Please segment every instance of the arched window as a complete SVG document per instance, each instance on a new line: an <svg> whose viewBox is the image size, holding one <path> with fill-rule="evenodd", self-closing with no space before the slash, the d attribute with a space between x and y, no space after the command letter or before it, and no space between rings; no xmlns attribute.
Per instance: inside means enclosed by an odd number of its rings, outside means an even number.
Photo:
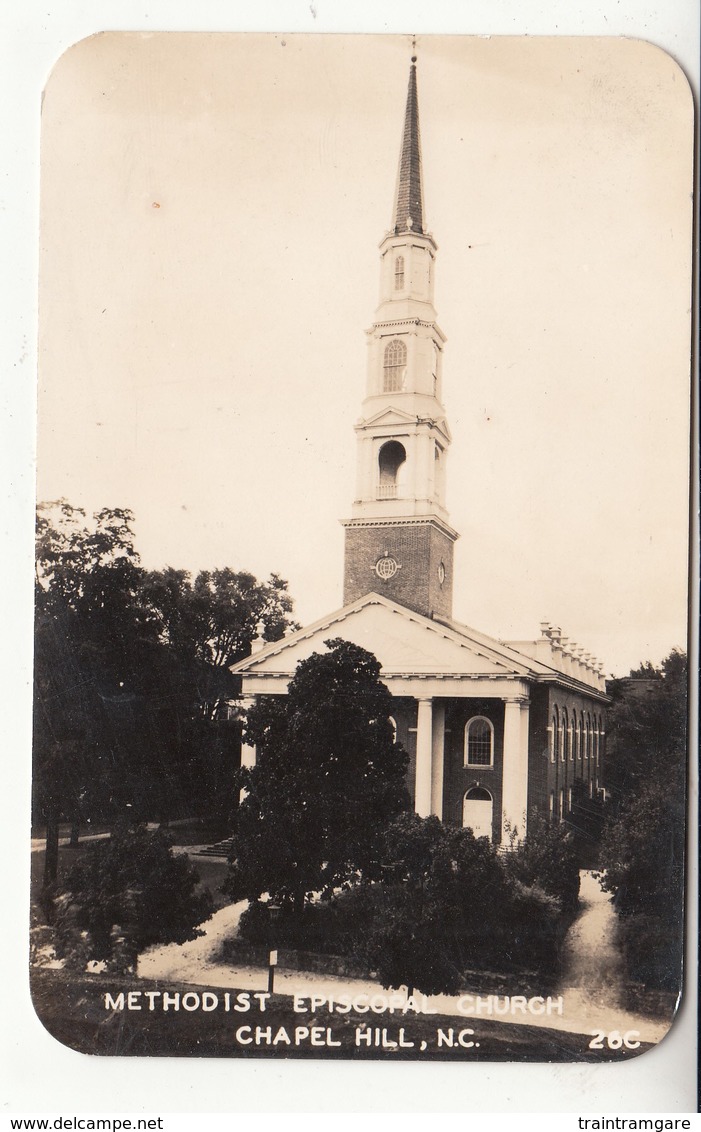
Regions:
<svg viewBox="0 0 701 1132"><path fill-rule="evenodd" d="M463 801L463 828L471 828L475 838L486 837L492 840L493 799L488 790L480 787L473 787L466 792Z"/></svg>
<svg viewBox="0 0 701 1132"><path fill-rule="evenodd" d="M568 734L569 760L573 763L575 755L575 718L574 714L569 725Z"/></svg>
<svg viewBox="0 0 701 1132"><path fill-rule="evenodd" d="M494 732L492 723L485 717L478 716L469 720L465 727L465 766L491 766L493 762L493 740Z"/></svg>
<svg viewBox="0 0 701 1132"><path fill-rule="evenodd" d="M551 721L550 734L550 741L549 745L550 749L550 759L551 763L555 763L556 759L557 746L558 742L558 709L555 707L553 716Z"/></svg>
<svg viewBox="0 0 701 1132"><path fill-rule="evenodd" d="M394 269L394 284L395 290L402 290L404 286L404 257L400 255L395 258Z"/></svg>
<svg viewBox="0 0 701 1132"><path fill-rule="evenodd" d="M405 343L399 339L394 339L387 344L384 353L383 376L383 392L394 392L401 391L404 385L407 361L407 348Z"/></svg>
<svg viewBox="0 0 701 1132"><path fill-rule="evenodd" d="M600 718L598 721L595 716L594 750L595 764L598 770L600 762Z"/></svg>
<svg viewBox="0 0 701 1132"><path fill-rule="evenodd" d="M582 758L582 719L580 713L580 717L577 723L577 755L580 762Z"/></svg>
<svg viewBox="0 0 701 1132"><path fill-rule="evenodd" d="M587 713L585 729L585 758L590 759L592 752L592 728L590 715Z"/></svg>
<svg viewBox="0 0 701 1132"><path fill-rule="evenodd" d="M560 722L560 733L559 738L560 752L560 761L565 763L566 759L567 735L567 714L565 709L563 709Z"/></svg>
<svg viewBox="0 0 701 1132"><path fill-rule="evenodd" d="M392 440L383 444L379 451L378 458L378 499L396 498L398 494L399 472L406 460L406 450L400 442Z"/></svg>
<svg viewBox="0 0 701 1132"><path fill-rule="evenodd" d="M439 444L435 443L434 448L434 478L433 493L435 498L440 500L443 492L444 472L443 450Z"/></svg>
<svg viewBox="0 0 701 1132"><path fill-rule="evenodd" d="M389 722L391 725L393 733L393 737L395 744L397 741L397 724L395 718L389 715Z"/></svg>

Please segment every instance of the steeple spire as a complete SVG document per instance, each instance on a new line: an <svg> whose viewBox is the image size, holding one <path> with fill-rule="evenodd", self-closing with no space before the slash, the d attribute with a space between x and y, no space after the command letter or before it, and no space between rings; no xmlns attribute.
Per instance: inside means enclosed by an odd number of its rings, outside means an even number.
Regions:
<svg viewBox="0 0 701 1132"><path fill-rule="evenodd" d="M399 167L392 229L395 234L409 232L424 233L421 155L418 106L416 71L416 57L412 55L406 105L403 136Z"/></svg>
<svg viewBox="0 0 701 1132"><path fill-rule="evenodd" d="M411 64L393 224L380 243L380 299L368 337L368 364L366 393L355 429L358 446L356 493L350 519L345 521L346 536L344 605L373 590L427 616L451 617L452 611L453 545L458 536L449 524L446 506L446 458L451 439L442 400L442 362L445 337L439 327L433 301L436 242L424 227L415 56Z"/></svg>

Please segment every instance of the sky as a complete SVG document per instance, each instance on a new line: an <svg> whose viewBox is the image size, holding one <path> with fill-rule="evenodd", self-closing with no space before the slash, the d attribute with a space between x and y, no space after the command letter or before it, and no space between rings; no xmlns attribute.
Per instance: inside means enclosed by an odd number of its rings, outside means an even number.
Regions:
<svg viewBox="0 0 701 1132"><path fill-rule="evenodd" d="M108 33L83 41L61 56L46 86L42 111L38 496L85 507L124 506L134 510L137 546L146 567L228 567L287 577L299 620L307 624L342 605L343 532L339 520L349 518L355 481L355 433L365 385L365 335L378 301L379 243L390 223L412 41L401 36ZM617 675L685 644L687 611L692 103L683 73L664 52L636 40L419 36L416 46L427 224L437 240L436 307L446 341L443 398L453 438L447 469L449 519L461 536L456 546L455 617L501 639L527 639L549 618Z"/></svg>

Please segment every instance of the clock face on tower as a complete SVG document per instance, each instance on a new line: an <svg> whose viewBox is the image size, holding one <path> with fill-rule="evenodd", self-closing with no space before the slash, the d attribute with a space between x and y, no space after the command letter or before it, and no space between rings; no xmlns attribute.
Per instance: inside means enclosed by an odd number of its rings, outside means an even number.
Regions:
<svg viewBox="0 0 701 1132"><path fill-rule="evenodd" d="M387 554L386 554L378 560L375 565L375 572L378 577L385 581L390 579L396 574L400 567L396 560Z"/></svg>

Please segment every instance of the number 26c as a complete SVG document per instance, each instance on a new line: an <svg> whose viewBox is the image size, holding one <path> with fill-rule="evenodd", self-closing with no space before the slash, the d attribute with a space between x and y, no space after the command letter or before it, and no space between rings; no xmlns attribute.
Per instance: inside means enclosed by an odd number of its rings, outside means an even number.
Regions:
<svg viewBox="0 0 701 1132"><path fill-rule="evenodd" d="M609 1032L597 1030L592 1032L593 1036L589 1044L589 1049L602 1049L606 1047L613 1050L622 1048L633 1049L638 1049L642 1043L638 1040L640 1035L638 1030L630 1030L622 1034L618 1031L614 1030Z"/></svg>

